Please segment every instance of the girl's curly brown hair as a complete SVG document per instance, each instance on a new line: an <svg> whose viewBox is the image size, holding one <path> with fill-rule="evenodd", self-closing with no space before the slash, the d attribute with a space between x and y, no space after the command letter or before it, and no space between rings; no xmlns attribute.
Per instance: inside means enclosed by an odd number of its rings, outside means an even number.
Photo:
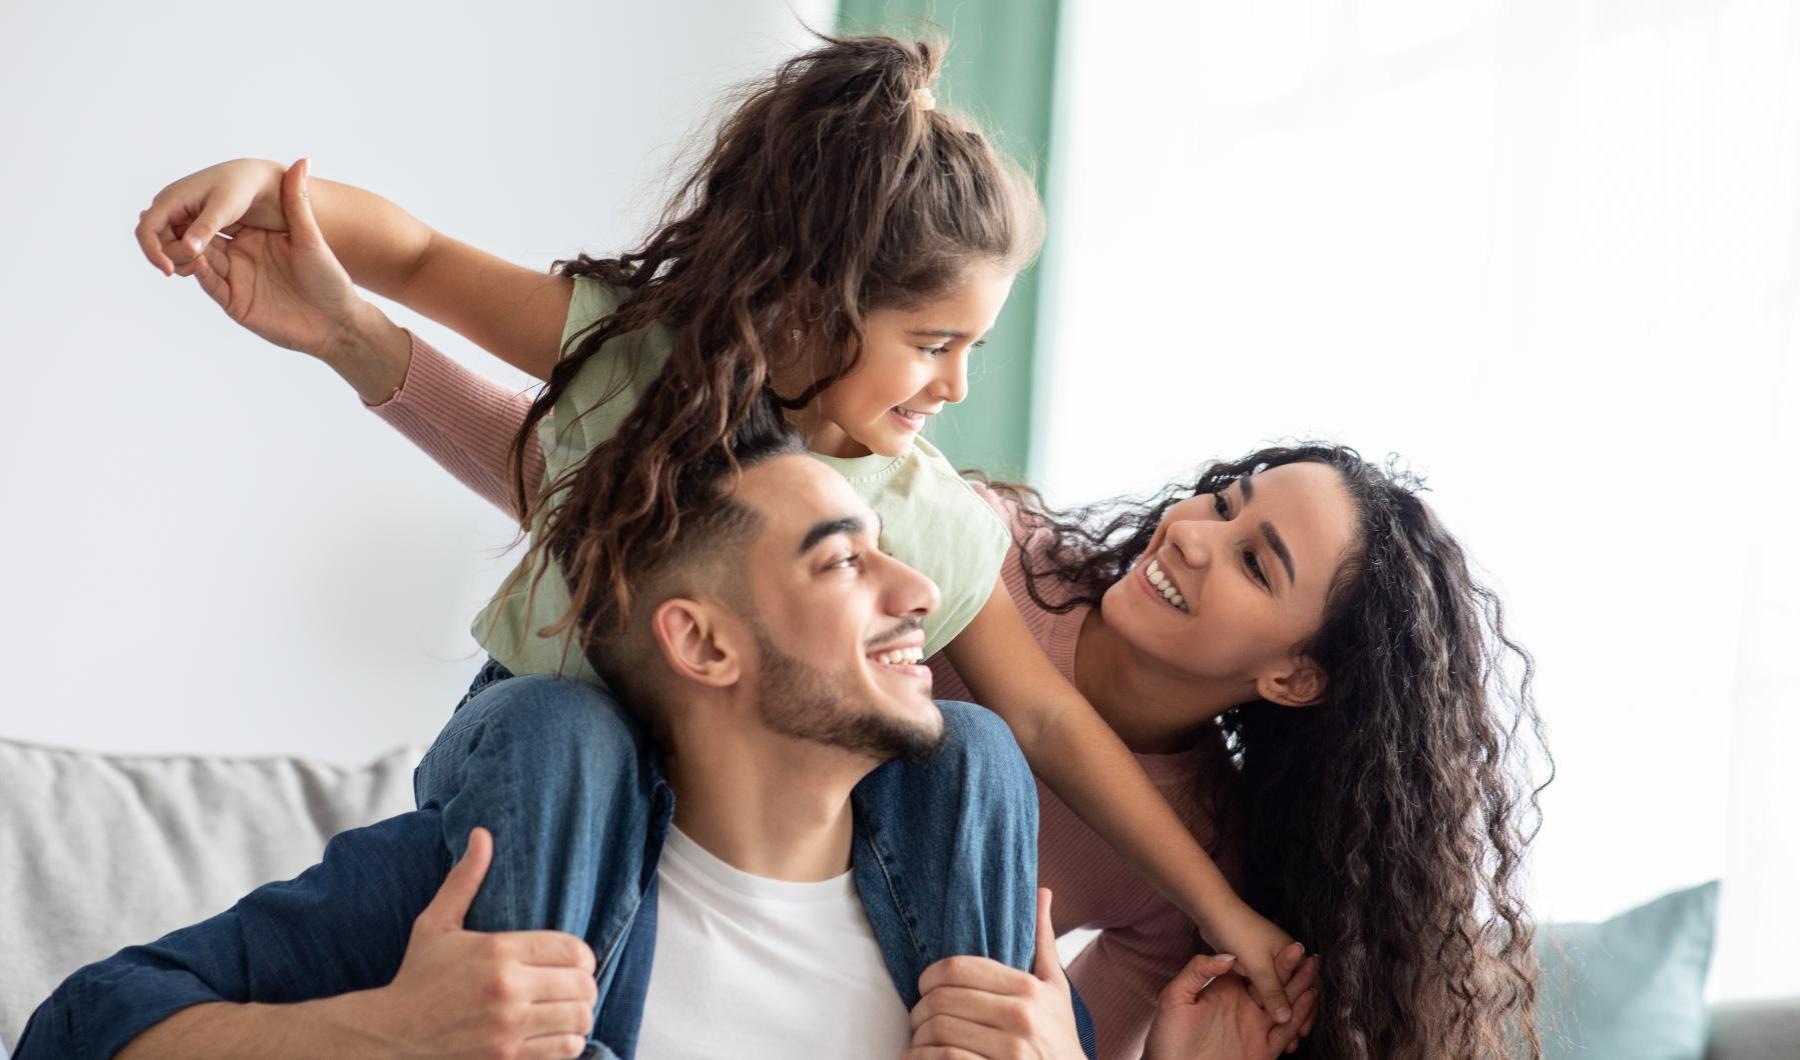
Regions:
<svg viewBox="0 0 1800 1060"><path fill-rule="evenodd" d="M617 310L573 337L525 419L514 445L514 501L521 512L538 490L523 479L524 444L583 368L607 343L658 323L671 329L674 344L663 367L610 440L543 490L531 558L553 557L562 565L574 606L546 635L571 628L583 643L630 612L626 571L653 566L669 548L681 525L677 484L683 467L716 455L729 461L732 433L779 382L790 388L774 397L784 409L799 409L857 365L867 311L915 304L949 293L975 263L992 262L1014 271L1028 264L1041 244L1042 208L1031 181L967 122L931 104L928 95L943 56L939 45L884 37L821 38L821 45L786 62L767 78L747 86L643 247L617 256L558 262L564 276L595 276L618 292ZM534 561L533 583L549 568ZM621 459L592 458L613 449Z"/></svg>
<svg viewBox="0 0 1800 1060"><path fill-rule="evenodd" d="M1112 501L1068 512L1050 512L1029 489L997 487L1020 501L1027 533L1048 532L1048 548L1026 554L1028 592L1039 605L1059 612L1094 604L1142 556L1167 508L1188 495L1211 494L1264 469L1299 462L1317 462L1336 469L1358 512L1357 546L1335 577L1320 630L1299 646L1329 677L1324 701L1303 710L1257 702L1238 705L1216 719L1237 768L1206 793L1246 867L1246 901L1322 955L1320 1002L1314 1033L1300 1046L1303 1055L1352 1058L1538 1057L1533 926L1521 894L1524 853L1539 823L1535 768L1554 772L1531 695L1532 660L1504 631L1501 601L1472 577L1463 550L1418 496L1423 484L1410 475L1366 462L1352 449L1326 443L1269 448L1206 468L1191 486L1177 484L1148 499Z"/></svg>

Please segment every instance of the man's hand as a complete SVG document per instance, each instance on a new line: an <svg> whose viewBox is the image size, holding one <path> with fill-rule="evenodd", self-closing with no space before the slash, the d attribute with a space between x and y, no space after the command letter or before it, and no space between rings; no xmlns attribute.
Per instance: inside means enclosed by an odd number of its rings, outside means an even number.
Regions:
<svg viewBox="0 0 1800 1060"><path fill-rule="evenodd" d="M913 1039L902 1060L1053 1060L1082 1060L1084 1055L1077 1035L1070 989L1058 959L1050 916L1051 892L1039 888L1037 906L1037 941L1033 972L1026 973L984 957L952 956L931 965L920 978L921 1002L912 1010Z"/></svg>
<svg viewBox="0 0 1800 1060"><path fill-rule="evenodd" d="M255 1055L274 1058L453 1057L468 1060L546 1060L579 1056L593 1025L596 993L594 954L582 940L556 931L481 933L463 930L462 923L491 863L493 840L485 828L472 830L466 855L448 874L431 903L416 918L398 974L387 986L301 1002L281 1004L211 1002L186 1008L139 1034L118 1055L121 1060L207 1060Z"/></svg>
<svg viewBox="0 0 1800 1060"><path fill-rule="evenodd" d="M1146 1041L1144 1060L1271 1060L1295 1049L1300 1036L1310 1030L1316 1006L1317 957L1301 959L1297 943L1281 955L1277 962L1297 1000L1293 1004L1293 1018L1285 1024L1275 1024L1259 1005L1243 979L1228 975L1236 961L1231 956L1201 955L1193 958L1159 996L1157 1013Z"/></svg>
<svg viewBox="0 0 1800 1060"><path fill-rule="evenodd" d="M430 905L416 917L402 965L392 983L367 995L385 1041L399 1055L544 1060L579 1056L593 1024L597 992L594 955L586 943L573 935L551 931L484 933L463 930L463 922L491 862L493 841L487 829L473 829L466 853L449 873Z"/></svg>

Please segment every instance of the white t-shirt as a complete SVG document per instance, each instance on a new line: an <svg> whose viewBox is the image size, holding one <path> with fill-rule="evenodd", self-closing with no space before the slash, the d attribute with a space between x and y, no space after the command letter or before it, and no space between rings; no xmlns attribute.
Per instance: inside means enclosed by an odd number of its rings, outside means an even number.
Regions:
<svg viewBox="0 0 1800 1060"><path fill-rule="evenodd" d="M642 1060L730 1056L747 1060L779 1058L895 1057L910 1044L909 1016L889 975L850 872L816 884L779 881L750 875L722 862L672 826L658 864L657 934L637 1053Z"/></svg>

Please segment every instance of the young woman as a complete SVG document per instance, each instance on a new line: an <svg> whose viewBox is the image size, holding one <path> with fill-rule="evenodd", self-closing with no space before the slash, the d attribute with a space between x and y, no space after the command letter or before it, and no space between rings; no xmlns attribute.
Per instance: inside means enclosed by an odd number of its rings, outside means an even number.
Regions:
<svg viewBox="0 0 1800 1060"><path fill-rule="evenodd" d="M1530 695L1531 660L1505 636L1499 600L1472 578L1462 549L1418 495L1419 484L1338 445L1266 448L1145 497L1052 513L1028 490L1005 485L984 490L1015 535L1003 578L1039 644L1117 732L1185 822L1218 856L1248 898L1318 950L1323 964L1315 1028L1298 1046L1305 1055L1366 1058L1534 1056L1532 929L1520 891L1522 857L1535 826L1537 790L1528 781L1543 735ZM1041 785L1040 884L1053 889L1055 930L1099 929L1068 973L1093 1012L1102 1058L1137 1056L1162 988L1199 944L1188 924ZM939 698L969 694L947 659L933 662Z"/></svg>

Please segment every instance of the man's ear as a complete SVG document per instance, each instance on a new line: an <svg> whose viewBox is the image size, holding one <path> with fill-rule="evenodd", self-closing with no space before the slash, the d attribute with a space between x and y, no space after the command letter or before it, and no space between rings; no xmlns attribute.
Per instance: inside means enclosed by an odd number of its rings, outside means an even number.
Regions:
<svg viewBox="0 0 1800 1060"><path fill-rule="evenodd" d="M650 621L652 634L668 665L677 678L714 687L728 687L740 680L742 664L736 638L732 635L721 609L704 601L676 597L663 600L653 611Z"/></svg>
<svg viewBox="0 0 1800 1060"><path fill-rule="evenodd" d="M1325 697L1327 680L1324 671L1307 656L1299 655L1288 658L1257 679L1256 688L1258 696L1267 702L1286 707L1306 707L1318 704Z"/></svg>

